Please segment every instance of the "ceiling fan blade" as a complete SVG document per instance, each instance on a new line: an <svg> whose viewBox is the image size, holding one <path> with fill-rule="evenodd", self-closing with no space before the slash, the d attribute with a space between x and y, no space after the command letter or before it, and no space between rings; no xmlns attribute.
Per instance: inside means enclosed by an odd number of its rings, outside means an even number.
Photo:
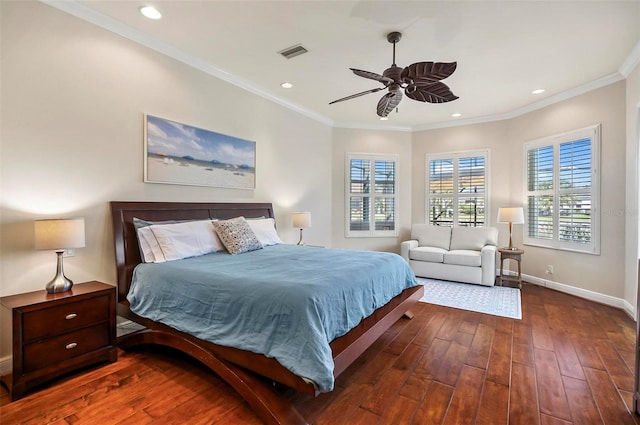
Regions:
<svg viewBox="0 0 640 425"><path fill-rule="evenodd" d="M401 76L401 80L406 83L409 84L421 82L435 82L447 78L456 70L457 62L451 62L447 63L439 62L419 62L410 65L403 69Z"/></svg>
<svg viewBox="0 0 640 425"><path fill-rule="evenodd" d="M361 77L362 77L378 81L384 84L387 86L393 82L394 81L390 78L386 77L379 74L367 71L351 68L350 68L353 72L355 74Z"/></svg>
<svg viewBox="0 0 640 425"><path fill-rule="evenodd" d="M372 89L362 92L358 93L342 98L333 101L328 104L333 104L339 102L345 101L371 93L372 93L385 89L385 87L380 87L378 88Z"/></svg>
<svg viewBox="0 0 640 425"><path fill-rule="evenodd" d="M380 100L377 106L377 114L381 117L386 117L392 111L396 108L402 99L402 93L398 88L384 95Z"/></svg>
<svg viewBox="0 0 640 425"><path fill-rule="evenodd" d="M437 103L446 103L458 99L458 96L455 96L447 85L441 82L436 82L429 84L410 84L405 88L405 92L409 98L422 102Z"/></svg>

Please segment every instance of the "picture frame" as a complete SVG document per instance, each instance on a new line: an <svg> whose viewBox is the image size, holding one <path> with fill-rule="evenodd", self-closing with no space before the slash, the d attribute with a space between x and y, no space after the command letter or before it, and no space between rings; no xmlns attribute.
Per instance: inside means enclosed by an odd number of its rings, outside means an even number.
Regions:
<svg viewBox="0 0 640 425"><path fill-rule="evenodd" d="M255 189L256 153L256 142L227 135L147 114L144 114L144 182L155 183L242 189Z"/></svg>

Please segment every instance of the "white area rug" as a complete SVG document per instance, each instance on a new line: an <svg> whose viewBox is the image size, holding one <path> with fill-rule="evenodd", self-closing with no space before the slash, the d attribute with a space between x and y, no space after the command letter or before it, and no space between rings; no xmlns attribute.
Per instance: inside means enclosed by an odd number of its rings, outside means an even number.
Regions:
<svg viewBox="0 0 640 425"><path fill-rule="evenodd" d="M493 286L489 287L485 286L437 280L417 277L418 282L424 285L424 297L419 301L450 307L517 319L522 319L521 301L520 290L516 288Z"/></svg>

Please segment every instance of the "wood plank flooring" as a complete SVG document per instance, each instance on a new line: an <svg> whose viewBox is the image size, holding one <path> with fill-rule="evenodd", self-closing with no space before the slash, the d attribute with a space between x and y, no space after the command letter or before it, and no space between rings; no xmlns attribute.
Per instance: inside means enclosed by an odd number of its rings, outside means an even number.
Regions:
<svg viewBox="0 0 640 425"><path fill-rule="evenodd" d="M410 424L579 425L602 424L612 425L639 424L638 417L630 413L632 403L635 324L623 311L526 283L522 288L523 321L420 303L412 320L401 319L337 379L335 391L316 398L284 391L304 417L312 424ZM0 393L0 424L261 424L246 404L222 381L195 361L171 350L151 347L129 352L120 351L118 362L88 369L50 383L19 401L10 403L4 386Z"/></svg>

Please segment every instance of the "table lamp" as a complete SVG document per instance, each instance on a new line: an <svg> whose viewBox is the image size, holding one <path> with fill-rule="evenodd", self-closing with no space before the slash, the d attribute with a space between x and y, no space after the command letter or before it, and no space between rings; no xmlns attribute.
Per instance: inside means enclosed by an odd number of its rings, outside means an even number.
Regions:
<svg viewBox="0 0 640 425"><path fill-rule="evenodd" d="M311 227L311 216L310 212L295 212L292 214L293 228L300 228L300 237L298 245L304 245L303 236L303 229L306 228Z"/></svg>
<svg viewBox="0 0 640 425"><path fill-rule="evenodd" d="M502 208L499 208L497 222L502 223L509 223L509 245L507 249L512 250L517 250L518 248L513 247L512 240L512 228L513 224L520 224L524 223L524 216L522 207L506 207Z"/></svg>
<svg viewBox="0 0 640 425"><path fill-rule="evenodd" d="M70 291L74 283L64 275L63 266L63 254L66 249L85 247L85 233L84 218L70 218L68 219L55 219L37 220L34 222L35 238L35 248L39 250L54 250L57 255L57 270L54 278L46 284L45 288L48 293L56 293Z"/></svg>

